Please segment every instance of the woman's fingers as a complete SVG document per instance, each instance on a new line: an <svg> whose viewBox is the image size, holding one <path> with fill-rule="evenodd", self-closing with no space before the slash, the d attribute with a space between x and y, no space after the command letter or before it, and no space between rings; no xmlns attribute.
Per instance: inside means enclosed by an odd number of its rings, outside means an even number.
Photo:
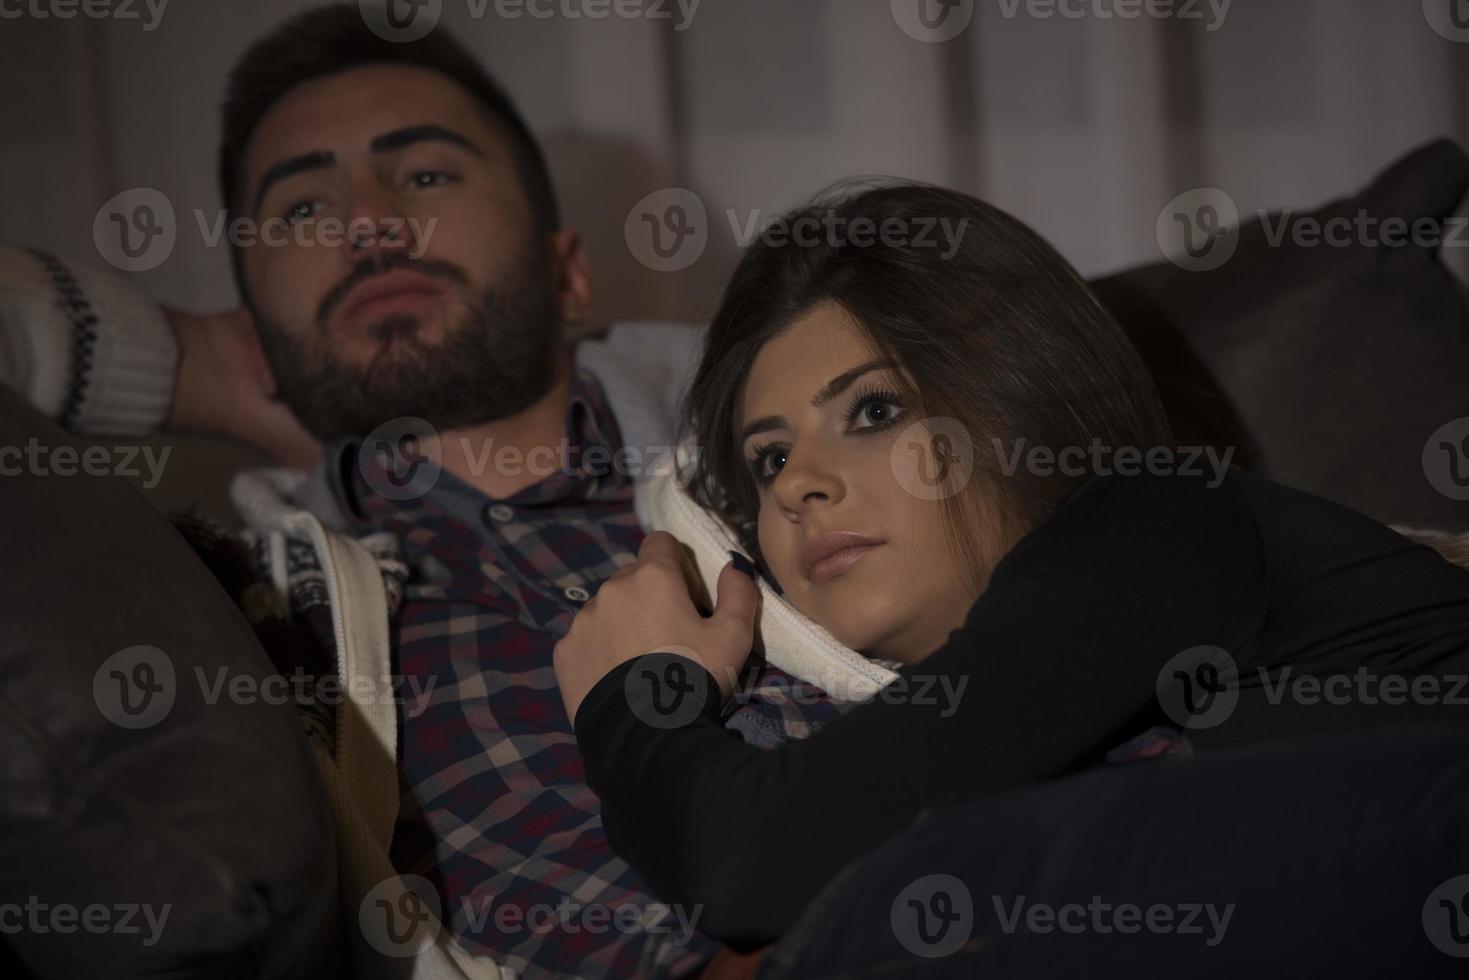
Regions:
<svg viewBox="0 0 1469 980"><path fill-rule="evenodd" d="M654 531L646 536L640 548L638 560L640 564L644 562L661 562L678 571L684 582L689 598L701 613L711 610L712 604L691 550L668 532Z"/></svg>
<svg viewBox="0 0 1469 980"><path fill-rule="evenodd" d="M756 581L751 575L740 570L733 561L723 568L716 583L718 595L712 619L731 645L731 649L739 649L747 653L753 644L754 626L759 608L760 594Z"/></svg>
<svg viewBox="0 0 1469 980"><path fill-rule="evenodd" d="M639 549L638 557L639 561L652 560L668 562L673 568L678 568L680 564L679 548L681 543L671 534L664 531L653 531L646 535Z"/></svg>
<svg viewBox="0 0 1469 980"><path fill-rule="evenodd" d="M701 615L711 614L714 605L698 568L697 561L690 547L680 544L678 550L681 566L690 596Z"/></svg>

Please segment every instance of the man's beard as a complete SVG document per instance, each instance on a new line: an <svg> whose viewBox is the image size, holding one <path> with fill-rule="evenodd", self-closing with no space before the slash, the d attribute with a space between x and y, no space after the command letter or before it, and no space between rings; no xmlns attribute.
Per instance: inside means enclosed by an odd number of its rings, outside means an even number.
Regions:
<svg viewBox="0 0 1469 980"><path fill-rule="evenodd" d="M444 432L511 416L535 404L552 386L563 333L553 290L549 258L540 247L527 246L513 269L475 298L462 268L441 260L413 260L394 252L358 267L322 300L311 337L302 339L256 314L261 344L282 398L305 428L322 442L341 436L362 437L392 418L419 417ZM469 308L458 322L447 326L439 343L426 343L418 337L417 317L406 314L391 315L371 324L368 331L380 345L366 364L348 364L332 353L327 326L330 315L358 282L396 268L410 269L444 282Z"/></svg>

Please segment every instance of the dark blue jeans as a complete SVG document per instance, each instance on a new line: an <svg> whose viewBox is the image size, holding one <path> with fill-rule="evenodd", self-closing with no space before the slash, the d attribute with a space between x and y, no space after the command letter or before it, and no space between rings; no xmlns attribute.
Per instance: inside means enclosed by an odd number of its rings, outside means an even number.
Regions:
<svg viewBox="0 0 1469 980"><path fill-rule="evenodd" d="M1469 977L1469 731L1313 738L1203 756L1105 768L961 807L927 811L908 829L848 868L826 888L761 964L761 980L800 977L1186 977L1190 980L1292 977Z"/></svg>

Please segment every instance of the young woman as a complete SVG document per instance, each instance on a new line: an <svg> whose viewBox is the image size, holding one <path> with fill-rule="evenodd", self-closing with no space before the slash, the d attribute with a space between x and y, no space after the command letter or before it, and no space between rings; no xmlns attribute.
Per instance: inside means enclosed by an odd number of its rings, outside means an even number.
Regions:
<svg viewBox="0 0 1469 980"><path fill-rule="evenodd" d="M1463 724L1469 711L1449 698L1454 676L1469 674L1469 574L1372 520L1322 500L1225 468L1219 458L1175 449L1147 374L1134 350L1073 269L1030 229L962 193L908 185L879 187L811 205L788 216L789 225L840 230L805 244L757 244L744 255L710 329L687 409L700 450L690 489L737 530L749 553L799 609L856 651L904 664L905 693L861 705L805 742L763 752L727 737L716 711L750 652L757 594L742 556L721 573L714 613L703 617L691 602L676 541L650 534L637 562L605 583L556 650L557 675L612 842L669 899L703 907L703 928L737 945L757 946L782 936L830 878L932 808L957 808L1089 769L1110 748L1160 722L1186 727L1202 764L1235 748L1302 736ZM1309 779L1312 763L1275 752L1247 764L1274 799L1249 797L1237 762L1196 784L1191 814L1231 833L1272 805L1310 825L1313 801L1332 797ZM1466 768L1443 777L1444 758L1465 759L1465 741L1446 755L1439 740L1404 750L1463 811ZM1424 774L1396 757L1352 774L1351 781ZM1354 772L1339 746L1318 758L1317 775ZM1414 813L1448 814L1441 796L1413 798ZM1135 803L1158 807L1171 790L1153 785ZM958 230L954 248L934 228Z"/></svg>

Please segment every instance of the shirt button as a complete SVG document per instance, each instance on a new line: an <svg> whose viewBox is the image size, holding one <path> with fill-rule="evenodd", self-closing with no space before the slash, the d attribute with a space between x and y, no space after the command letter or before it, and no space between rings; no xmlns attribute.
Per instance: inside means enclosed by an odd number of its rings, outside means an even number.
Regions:
<svg viewBox="0 0 1469 980"><path fill-rule="evenodd" d="M506 522L512 519L514 515L512 508L502 504L494 504L487 508L488 516L493 520L499 522Z"/></svg>
<svg viewBox="0 0 1469 980"><path fill-rule="evenodd" d="M587 601L591 595L584 588L574 586L564 590L564 594L567 599L578 603Z"/></svg>

